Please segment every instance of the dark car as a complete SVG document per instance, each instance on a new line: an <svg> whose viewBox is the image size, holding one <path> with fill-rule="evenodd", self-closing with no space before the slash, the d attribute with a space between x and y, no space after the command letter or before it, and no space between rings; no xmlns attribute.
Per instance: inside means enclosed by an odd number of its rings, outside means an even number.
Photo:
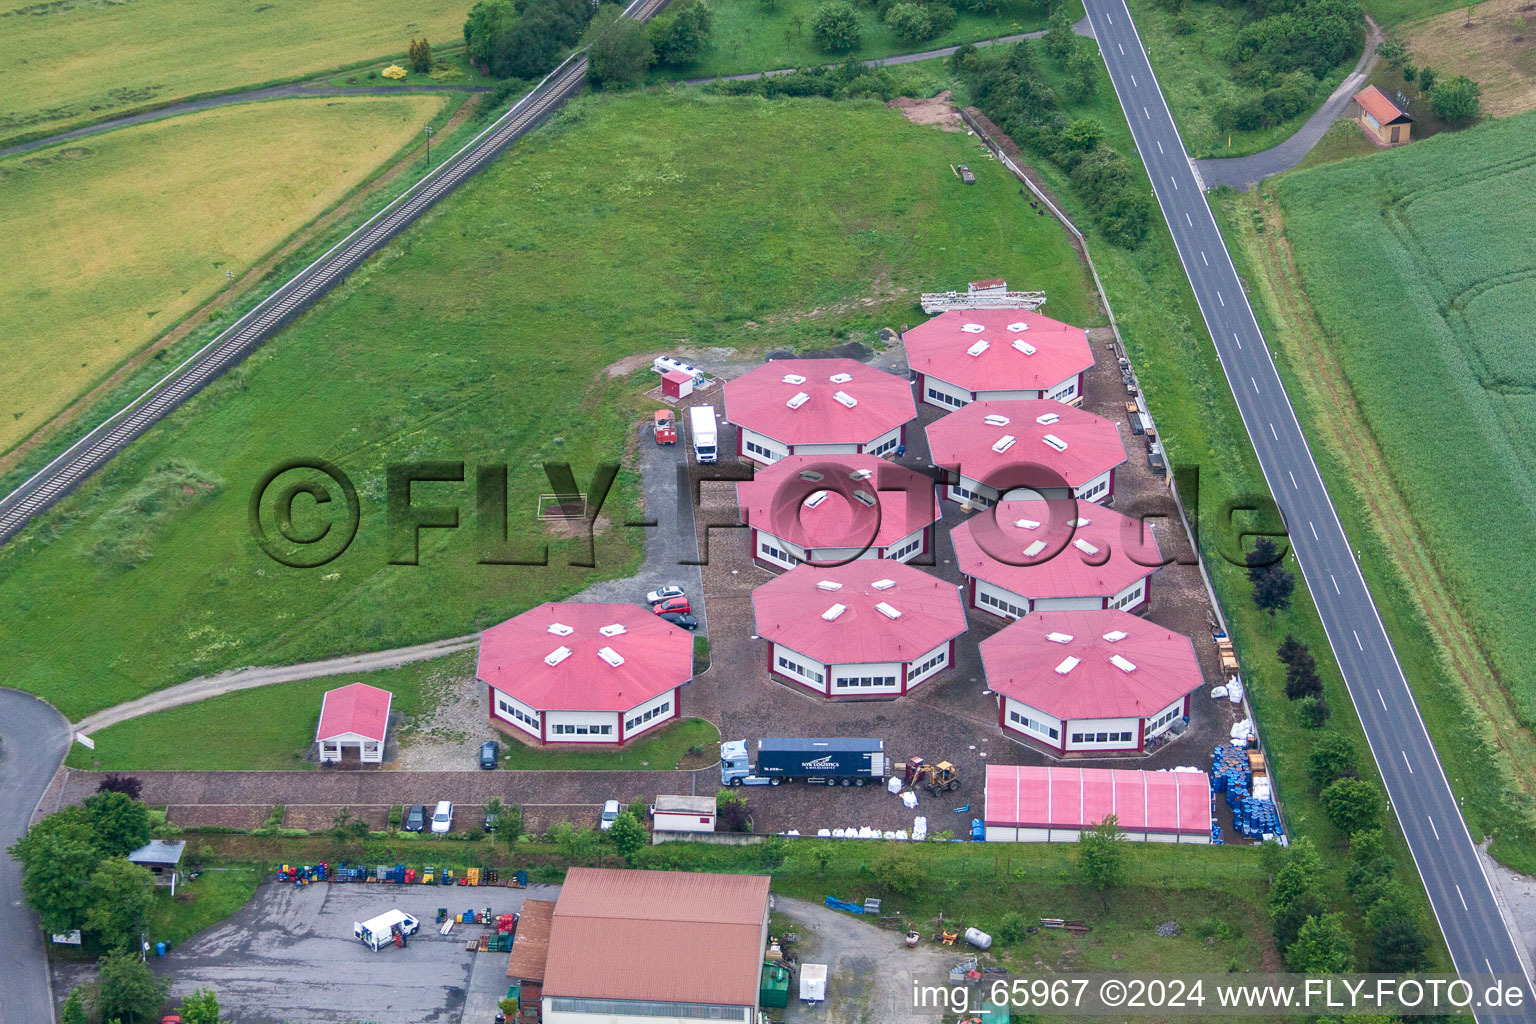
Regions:
<svg viewBox="0 0 1536 1024"><path fill-rule="evenodd" d="M673 624L690 631L696 630L698 626L698 619L691 614L678 612L667 612L661 614L661 618Z"/></svg>
<svg viewBox="0 0 1536 1024"><path fill-rule="evenodd" d="M403 821L402 830L409 832L421 832L425 829L427 813L424 805L411 805L408 809Z"/></svg>
<svg viewBox="0 0 1536 1024"><path fill-rule="evenodd" d="M494 832L499 822L500 818L500 814L487 814L483 816L482 825L484 832L489 833Z"/></svg>
<svg viewBox="0 0 1536 1024"><path fill-rule="evenodd" d="M489 770L497 768L499 756L499 743L493 739L481 744L479 756L479 764L481 769Z"/></svg>

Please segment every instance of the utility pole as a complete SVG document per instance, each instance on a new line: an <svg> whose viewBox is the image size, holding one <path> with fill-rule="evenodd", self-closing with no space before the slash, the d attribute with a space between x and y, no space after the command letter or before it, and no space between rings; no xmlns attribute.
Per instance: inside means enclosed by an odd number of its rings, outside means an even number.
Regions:
<svg viewBox="0 0 1536 1024"><path fill-rule="evenodd" d="M430 140L434 130L433 126L429 124L424 127L424 132L426 136L426 154L427 170L431 171Z"/></svg>

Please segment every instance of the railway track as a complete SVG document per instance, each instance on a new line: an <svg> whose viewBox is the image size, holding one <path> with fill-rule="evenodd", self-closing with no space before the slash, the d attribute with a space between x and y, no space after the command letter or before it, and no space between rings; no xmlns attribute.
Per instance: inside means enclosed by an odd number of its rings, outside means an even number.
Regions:
<svg viewBox="0 0 1536 1024"><path fill-rule="evenodd" d="M563 62L499 118L411 188L266 297L242 317L116 413L105 420L0 501L0 544L9 541L37 514L53 505L166 415L238 363L444 197L465 182L577 92L584 80L588 61L580 51ZM624 13L642 22L655 15L669 0L634 0Z"/></svg>

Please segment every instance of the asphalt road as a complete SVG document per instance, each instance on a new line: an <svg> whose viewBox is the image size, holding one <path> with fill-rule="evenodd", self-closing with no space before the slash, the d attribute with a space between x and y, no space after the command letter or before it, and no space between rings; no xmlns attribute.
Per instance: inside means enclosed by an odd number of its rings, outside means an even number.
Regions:
<svg viewBox="0 0 1536 1024"><path fill-rule="evenodd" d="M1528 994L1525 1014L1479 1015L1480 1020L1536 1020L1530 1006L1529 981L1387 635L1191 165L1123 0L1086 0L1087 11L1117 93L1269 485L1283 514L1300 564L1458 971L1463 974L1505 974L1524 979Z"/></svg>
<svg viewBox="0 0 1536 1024"><path fill-rule="evenodd" d="M32 813L66 753L70 736L68 723L54 708L30 695L14 690L0 690L0 798L0 938L0 1021L48 1023L53 1019L43 941L35 914L22 903L20 864L3 852L26 832Z"/></svg>

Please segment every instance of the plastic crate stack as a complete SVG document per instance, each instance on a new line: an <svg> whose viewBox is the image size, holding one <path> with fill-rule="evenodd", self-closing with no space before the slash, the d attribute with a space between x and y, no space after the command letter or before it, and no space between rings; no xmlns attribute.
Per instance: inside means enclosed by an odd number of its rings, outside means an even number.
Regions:
<svg viewBox="0 0 1536 1024"><path fill-rule="evenodd" d="M1234 822L1243 835L1250 838L1259 837L1269 834L1280 835L1283 831L1280 823L1277 809L1272 800L1249 798L1242 800L1241 805L1234 809Z"/></svg>

